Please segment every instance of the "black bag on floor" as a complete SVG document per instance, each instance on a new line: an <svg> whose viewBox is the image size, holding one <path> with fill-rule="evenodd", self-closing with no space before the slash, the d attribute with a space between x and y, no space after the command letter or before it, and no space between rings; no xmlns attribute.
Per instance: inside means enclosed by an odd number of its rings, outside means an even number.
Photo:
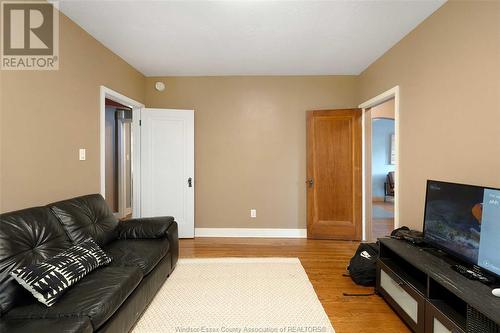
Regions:
<svg viewBox="0 0 500 333"><path fill-rule="evenodd" d="M376 262L379 256L379 245L376 243L361 243L358 248L355 254L351 259L348 268L349 274L353 281L357 284L365 286L374 286L376 278Z"/></svg>

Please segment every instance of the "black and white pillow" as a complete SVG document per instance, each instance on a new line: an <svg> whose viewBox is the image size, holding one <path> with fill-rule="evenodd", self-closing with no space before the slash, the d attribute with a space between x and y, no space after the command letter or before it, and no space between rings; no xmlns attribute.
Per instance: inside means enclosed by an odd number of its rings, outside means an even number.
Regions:
<svg viewBox="0 0 500 333"><path fill-rule="evenodd" d="M29 291L42 303L48 306L53 305L58 298L70 287L99 266L109 264L112 259L91 239L89 239L64 251L51 258L39 263L19 268L10 273L19 284Z"/></svg>

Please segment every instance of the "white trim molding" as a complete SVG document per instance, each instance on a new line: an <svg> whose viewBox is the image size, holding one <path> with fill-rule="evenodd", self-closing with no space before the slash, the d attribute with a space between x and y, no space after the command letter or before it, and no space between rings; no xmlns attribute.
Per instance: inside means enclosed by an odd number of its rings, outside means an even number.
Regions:
<svg viewBox="0 0 500 333"><path fill-rule="evenodd" d="M364 109L370 108L380 104L397 96L399 97L399 86L396 86L380 94L361 104L357 107Z"/></svg>
<svg viewBox="0 0 500 333"><path fill-rule="evenodd" d="M244 237L267 238L307 238L307 229L288 229L266 228L195 228L195 237Z"/></svg>
<svg viewBox="0 0 500 333"><path fill-rule="evenodd" d="M145 107L143 104L104 86L100 86L100 102L99 125L99 140L100 150L99 154L100 158L100 194L104 197L106 197L105 188L105 106L105 100L109 99L132 108L133 114L133 121L131 129L132 137L132 173L133 177L132 182L137 187L140 182L140 168L139 157L140 157L138 149L140 146L139 123L141 109ZM133 191L132 196L132 212L135 218L140 210L140 204L139 191Z"/></svg>
<svg viewBox="0 0 500 333"><path fill-rule="evenodd" d="M362 206L363 216L362 220L363 228L363 241L371 241L371 231L366 230L367 228L367 204L366 181L367 177L366 172L367 168L365 164L366 150L366 136L365 119L366 111L371 108L393 98L395 101L395 149L396 153L395 164L395 185L394 208L394 228L399 228L399 196L400 150L400 86L396 86L378 95L359 105L358 107L362 109L362 154L363 158L362 163L362 171L363 175L362 188L362 192L363 202Z"/></svg>

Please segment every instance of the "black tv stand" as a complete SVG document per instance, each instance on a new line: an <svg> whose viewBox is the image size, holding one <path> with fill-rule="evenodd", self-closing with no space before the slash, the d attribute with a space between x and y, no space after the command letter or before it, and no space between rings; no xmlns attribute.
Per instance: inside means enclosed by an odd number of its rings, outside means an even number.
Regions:
<svg viewBox="0 0 500 333"><path fill-rule="evenodd" d="M426 246L427 247L421 247L422 251L425 251L436 256L444 258L449 256L443 251L439 249L434 247L430 247Z"/></svg>
<svg viewBox="0 0 500 333"><path fill-rule="evenodd" d="M452 265L459 263L441 251L418 246L402 241L383 237L380 241L380 257L377 264L377 291L400 316L409 327L416 333L431 333L437 331L449 331L455 333L500 333L500 298L493 296L491 292L492 288L478 281L468 279L452 269Z"/></svg>

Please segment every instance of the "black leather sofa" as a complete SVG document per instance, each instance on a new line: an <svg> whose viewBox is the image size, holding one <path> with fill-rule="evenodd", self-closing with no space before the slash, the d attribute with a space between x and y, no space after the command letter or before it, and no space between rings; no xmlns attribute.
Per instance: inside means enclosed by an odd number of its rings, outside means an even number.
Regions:
<svg viewBox="0 0 500 333"><path fill-rule="evenodd" d="M51 333L128 332L153 298L156 293L174 269L178 258L178 235L177 224L172 217L166 217L135 219L119 222L114 216L101 195L95 194L75 198L50 204L44 207L35 207L0 215L0 332L16 333L21 332ZM113 260L111 264L98 268L66 291L64 295L51 307L47 307L39 302L10 277L9 272L18 267L38 262L54 255L91 236Z"/></svg>

